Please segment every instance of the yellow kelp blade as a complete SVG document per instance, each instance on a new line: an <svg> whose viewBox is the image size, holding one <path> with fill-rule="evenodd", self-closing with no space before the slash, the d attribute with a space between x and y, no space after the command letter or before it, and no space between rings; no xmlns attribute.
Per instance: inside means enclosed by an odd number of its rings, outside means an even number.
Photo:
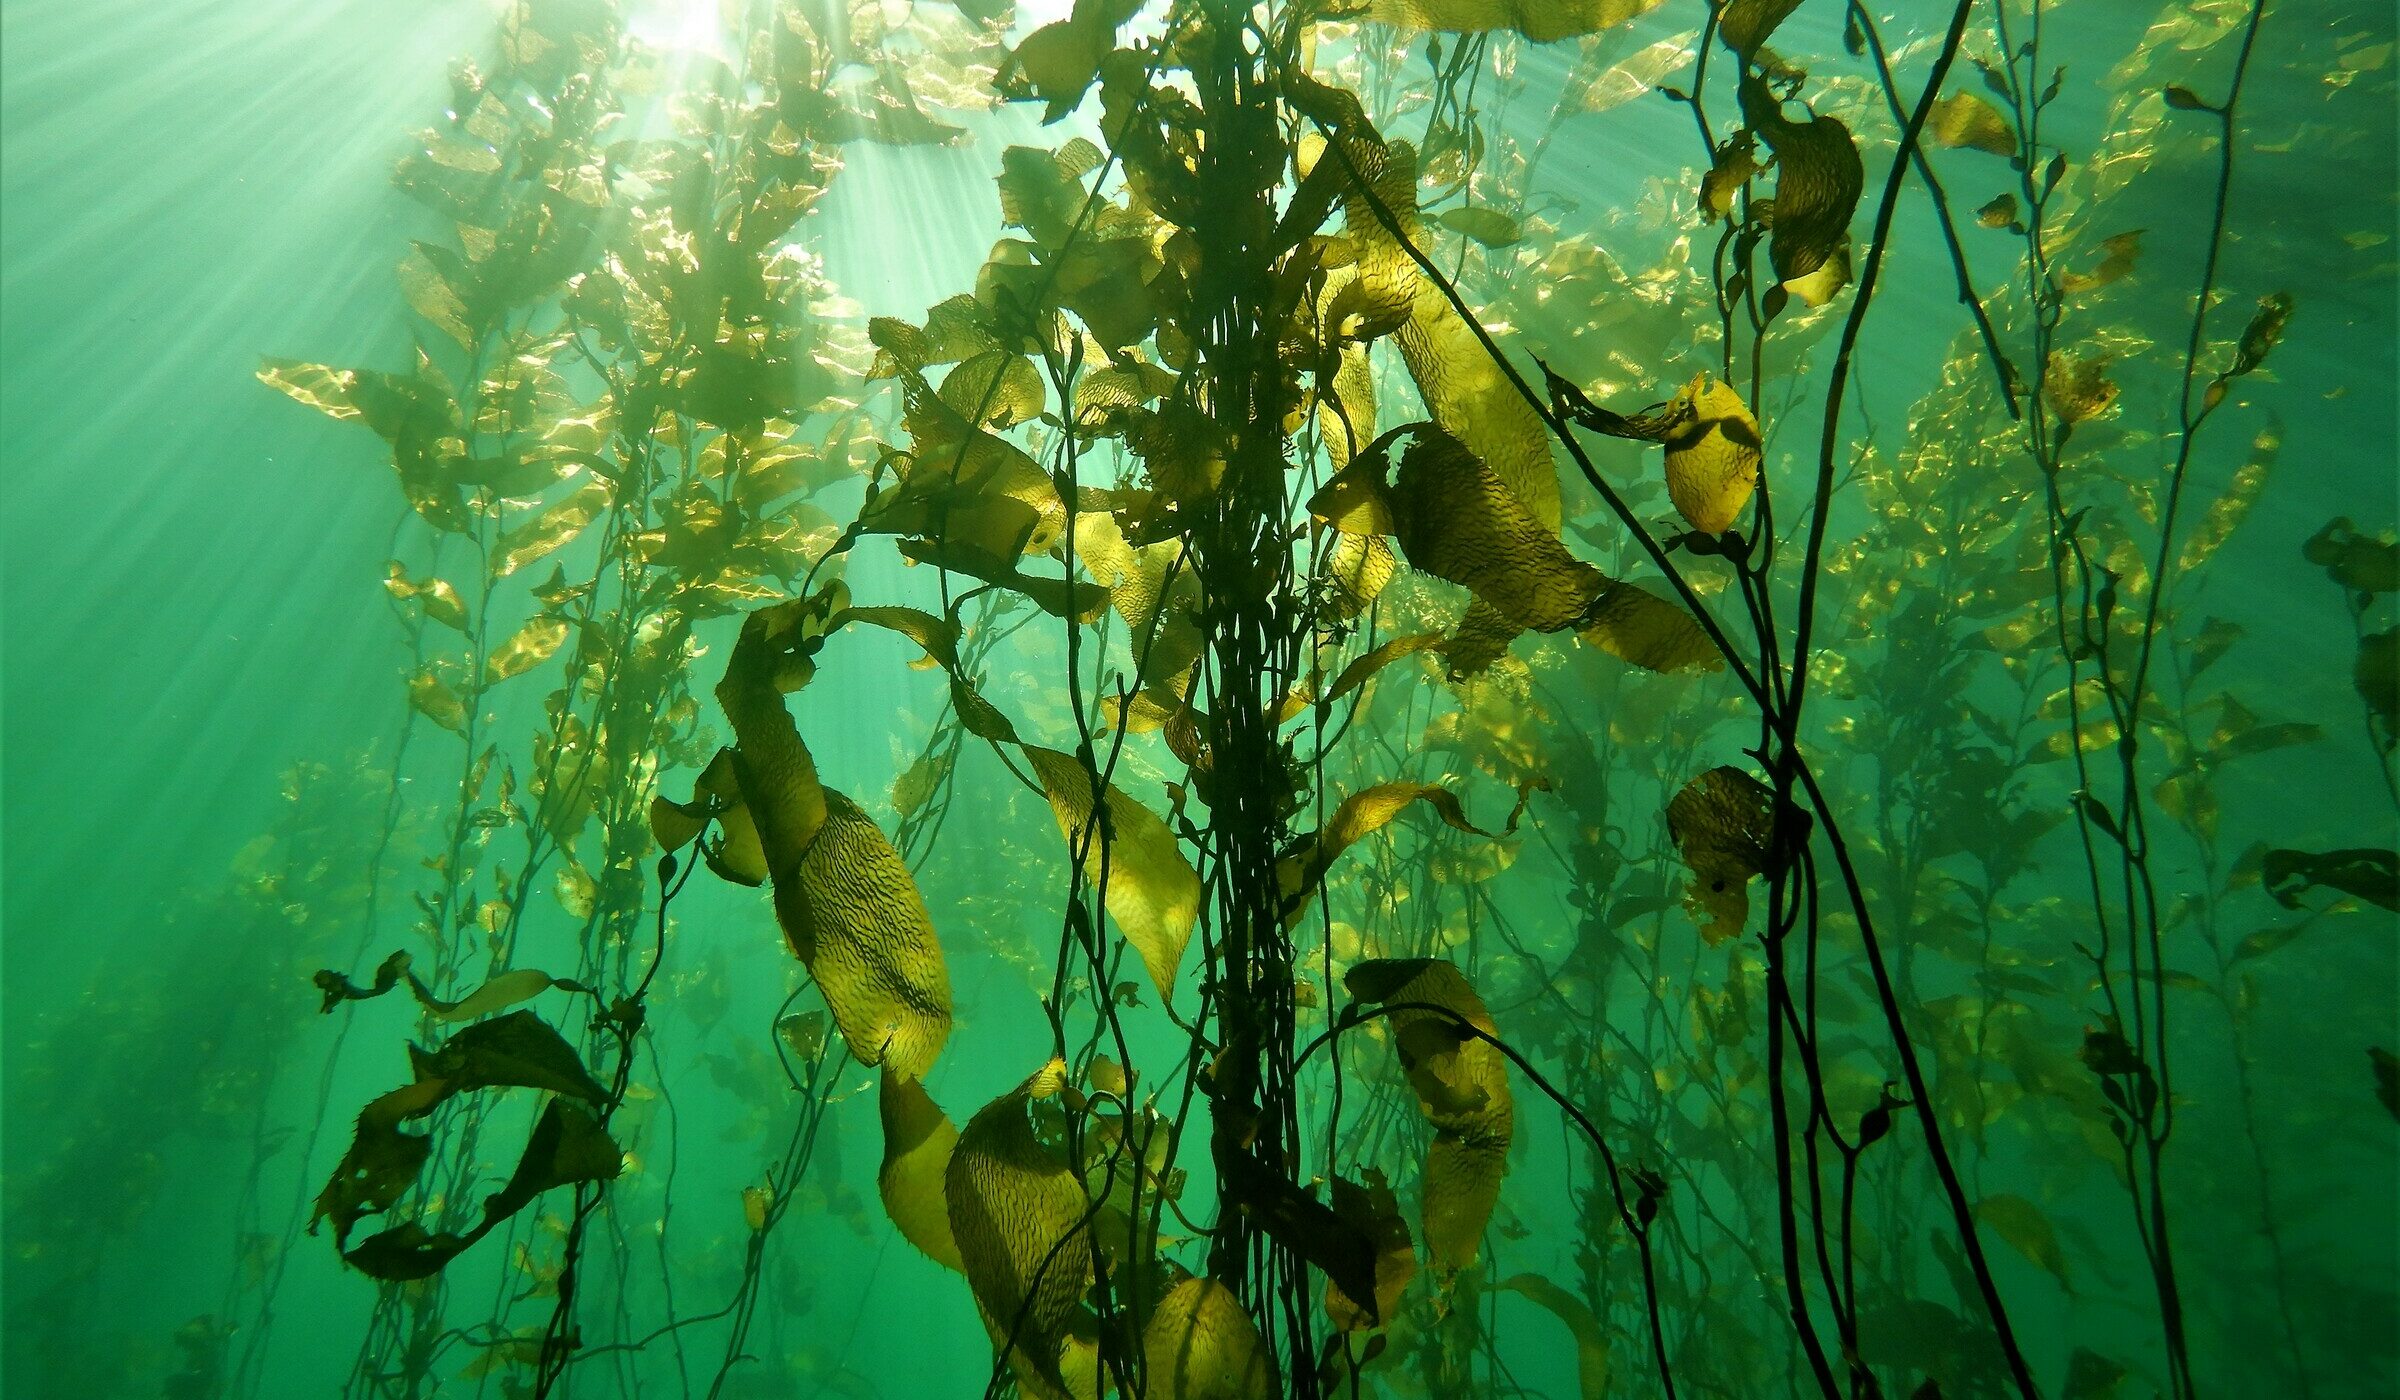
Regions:
<svg viewBox="0 0 2400 1400"><path fill-rule="evenodd" d="M1504 1055L1490 1043L1462 1032L1460 1020L1489 1036L1497 1033L1483 1002L1454 965L1435 959L1369 960L1355 965L1344 978L1347 989L1359 1002L1417 1007L1390 1012L1391 1037L1427 1120L1436 1128L1422 1176L1422 1225L1429 1261L1443 1280L1475 1262L1484 1228L1496 1204L1513 1132L1513 1101Z"/></svg>
<svg viewBox="0 0 2400 1400"><path fill-rule="evenodd" d="M732 763L744 804L755 823L773 888L775 910L788 943L815 979L853 1055L866 1065L885 1065L920 1078L932 1064L952 1024L948 972L928 914L904 862L870 818L845 796L824 787L782 697L786 682L805 672L807 657L798 651L830 601L808 600L760 610L748 618L716 692L738 739Z"/></svg>
<svg viewBox="0 0 2400 1400"><path fill-rule="evenodd" d="M947 1215L966 1277L996 1350L1014 1344L1006 1357L1024 1390L1048 1400L1073 1393L1062 1368L1071 1324L1092 1274L1092 1244L1084 1223L1087 1196L1066 1160L1037 1137L1026 1113L1032 1100L1054 1096L1066 1083L1064 1062L1052 1060L1022 1085L1000 1096L974 1115L953 1148L945 1176Z"/></svg>
<svg viewBox="0 0 2400 1400"><path fill-rule="evenodd" d="M1065 753L1029 745L1021 749L1042 785L1072 852L1082 850L1085 873L1097 885L1105 876L1104 901L1107 912L1141 958L1163 1002L1169 999L1197 915L1203 888L1163 820L1110 784L1105 793L1108 839L1096 828L1091 776L1080 761Z"/></svg>
<svg viewBox="0 0 2400 1400"><path fill-rule="evenodd" d="M1194 1277L1175 1286L1160 1301L1143 1332L1147 1394L1157 1400L1269 1400L1277 1394L1275 1360L1236 1296L1214 1278Z"/></svg>
<svg viewBox="0 0 2400 1400"><path fill-rule="evenodd" d="M1464 832L1487 837L1495 836L1467 820L1457 795L1440 785L1402 781L1376 785L1347 795L1316 833L1300 839L1278 863L1278 877L1287 918L1296 917L1302 902L1313 892L1335 860L1353 843L1384 828L1412 803L1426 801L1447 825ZM1515 818L1513 814L1507 831L1514 830Z"/></svg>
<svg viewBox="0 0 2400 1400"><path fill-rule="evenodd" d="M1372 13L1377 21L1399 27L1457 32L1479 32L1498 29L1514 30L1537 43L1592 33L1625 23L1658 7L1662 0L1375 0Z"/></svg>
<svg viewBox="0 0 2400 1400"><path fill-rule="evenodd" d="M1849 128L1834 117L1813 117L1796 123L1783 116L1783 106L1763 74L1753 72L1743 78L1737 93L1745 122L1775 153L1777 179L1769 259L1779 280L1810 305L1821 305L1847 282L1847 230L1863 189L1864 169Z"/></svg>
<svg viewBox="0 0 2400 1400"><path fill-rule="evenodd" d="M965 1269L950 1226L945 1195L945 1177L959 1134L917 1080L886 1067L881 1074L879 1105L884 1145L877 1186L887 1214L905 1239L935 1261L963 1274Z"/></svg>

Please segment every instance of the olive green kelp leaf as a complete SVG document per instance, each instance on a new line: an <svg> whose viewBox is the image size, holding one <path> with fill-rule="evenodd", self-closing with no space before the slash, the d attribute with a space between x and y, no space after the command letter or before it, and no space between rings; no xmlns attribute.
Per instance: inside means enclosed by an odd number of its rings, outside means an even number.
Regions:
<svg viewBox="0 0 2400 1400"><path fill-rule="evenodd" d="M964 1266L950 1226L945 1195L946 1173L959 1133L916 1080L886 1067L881 1076L879 1103L884 1145L877 1186L887 1214L905 1239L935 1261L963 1274Z"/></svg>
<svg viewBox="0 0 2400 1400"><path fill-rule="evenodd" d="M1164 821L1111 785L1106 788L1107 840L1096 826L1090 774L1076 757L1027 744L1021 749L1044 789L1072 853L1081 849L1084 869L1096 887L1105 874L1104 901L1107 912L1140 956L1162 1001L1169 1001L1184 950L1198 914L1202 891L1200 881Z"/></svg>
<svg viewBox="0 0 2400 1400"><path fill-rule="evenodd" d="M1727 47L1745 58L1755 54L1781 23L1798 7L1800 0L1728 0L1721 13L1718 32Z"/></svg>
<svg viewBox="0 0 2400 1400"><path fill-rule="evenodd" d="M715 691L737 737L732 761L744 805L755 822L772 884L776 913L789 945L815 979L853 1055L866 1065L885 1065L919 1078L932 1064L950 1030L951 1000L946 965L926 908L903 860L868 816L847 797L824 786L783 700L783 690L808 674L812 623L821 623L828 603L811 598L752 612Z"/></svg>
<svg viewBox="0 0 2400 1400"><path fill-rule="evenodd" d="M701 841L701 854L707 866L722 879L753 888L765 884L769 874L758 830L741 795L732 749L720 749L698 779L691 801L679 804L661 795L653 798L649 815L652 832L662 852L672 854L699 836L714 821L718 835Z"/></svg>
<svg viewBox="0 0 2400 1400"><path fill-rule="evenodd" d="M1177 1284L1159 1301L1144 1329L1143 1344L1147 1375L1147 1394L1160 1400L1269 1400L1277 1394L1275 1359L1237 1297L1221 1283L1207 1277L1194 1277Z"/></svg>
<svg viewBox="0 0 2400 1400"><path fill-rule="evenodd" d="M414 1082L376 1098L360 1113L351 1145L316 1199L309 1228L330 1218L346 1261L377 1278L406 1279L427 1277L544 1191L558 1185L614 1179L622 1157L592 1114L566 1097L601 1106L609 1096L557 1032L529 1011L518 1011L463 1029L432 1053L410 1047ZM353 1249L347 1239L360 1217L387 1211L410 1189L431 1153L430 1138L405 1131L403 1124L429 1115L459 1093L501 1087L525 1087L565 1096L548 1104L506 1189L486 1200L484 1219L465 1235L429 1232L413 1220L382 1231Z"/></svg>
<svg viewBox="0 0 2400 1400"><path fill-rule="evenodd" d="M1397 346L1433 422L1471 447L1537 524L1556 530L1560 521L1560 497L1549 432L1539 413L1525 401L1442 291L1425 279L1398 236L1424 246L1423 218L1416 207L1417 159L1409 142L1383 142L1351 94L1304 81L1294 98L1331 127L1341 147L1321 154L1312 169L1342 186L1345 231L1356 248L1355 270L1338 268L1327 280L1325 339L1352 334L1345 326L1394 326ZM1398 227L1387 227L1364 191L1350 178L1354 169Z"/></svg>
<svg viewBox="0 0 2400 1400"><path fill-rule="evenodd" d="M1772 791L1738 768L1721 766L1694 777L1671 800L1666 811L1669 831L1691 875L1684 904L1712 946L1740 934L1748 914L1747 882L1767 868L1772 827Z"/></svg>
<svg viewBox="0 0 2400 1400"><path fill-rule="evenodd" d="M1513 30L1538 43L1593 33L1633 20L1657 8L1664 0L1374 0L1372 16L1378 22L1404 28L1469 33L1502 29Z"/></svg>
<svg viewBox="0 0 2400 1400"><path fill-rule="evenodd" d="M1457 794L1437 784L1400 781L1376 785L1347 795L1317 832L1298 838L1278 862L1278 879L1287 918L1296 917L1304 901L1317 887L1335 860L1355 842L1384 828L1411 804L1422 801L1431 806L1444 823L1459 831L1495 839L1512 834L1523 809L1522 799L1501 833L1489 832L1468 822Z"/></svg>
<svg viewBox="0 0 2400 1400"><path fill-rule="evenodd" d="M1575 628L1591 643L1634 664L1657 670L1713 669L1722 662L1699 625L1679 608L1633 585L1612 580L1568 551L1553 529L1537 522L1500 479L1457 439L1434 425L1421 423L1392 430L1332 477L1310 502L1310 511L1346 532L1393 534L1409 566L1468 588L1490 612L1479 626L1462 628L1463 633L1491 633L1484 649L1495 652L1516 629L1550 632ZM1404 434L1412 438L1389 482L1389 444ZM1459 657L1453 650L1453 669L1468 670Z"/></svg>
<svg viewBox="0 0 2400 1400"><path fill-rule="evenodd" d="M1071 1393L1063 1369L1072 1326L1094 1267L1091 1238L1084 1224L1087 1196L1064 1156L1038 1138L1027 1114L1031 1101L1055 1096L1067 1081L1064 1063L1054 1059L1017 1088L1000 1096L974 1115L952 1149L944 1180L948 1219L967 1280L995 1349L1016 1340L1007 1360L1025 1390L1046 1400Z"/></svg>
<svg viewBox="0 0 2400 1400"><path fill-rule="evenodd" d="M1848 227L1863 189L1864 169L1848 127L1835 118L1814 116L1798 123L1787 119L1765 76L1755 72L1746 74L1737 90L1744 121L1777 155L1770 261L1783 287L1813 308L1829 300L1849 281Z"/></svg>
<svg viewBox="0 0 2400 1400"><path fill-rule="evenodd" d="M1491 1043L1463 1033L1460 1020L1489 1036L1497 1034L1485 1005L1455 966L1435 959L1365 960L1348 971L1344 983L1356 1001L1377 1004L1419 1004L1419 1008L1390 1012L1391 1037L1425 1116L1435 1129L1422 1174L1422 1222L1429 1263L1444 1281L1475 1261L1483 1230L1496 1204L1513 1132L1513 1102L1504 1055Z"/></svg>

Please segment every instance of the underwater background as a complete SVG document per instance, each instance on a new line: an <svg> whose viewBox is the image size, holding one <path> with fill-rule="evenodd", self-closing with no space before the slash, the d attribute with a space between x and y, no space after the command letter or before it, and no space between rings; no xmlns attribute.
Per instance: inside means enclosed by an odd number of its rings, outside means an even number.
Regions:
<svg viewBox="0 0 2400 1400"><path fill-rule="evenodd" d="M0 12L1 566L0 1389L13 1396L1690 1395L2388 1396L2400 1382L2400 841L2395 259L2400 140L2391 7L2347 0L1987 0L1951 7L1682 0L1382 0L1261 6L1109 0L426 0L418 4L18 3Z"/></svg>

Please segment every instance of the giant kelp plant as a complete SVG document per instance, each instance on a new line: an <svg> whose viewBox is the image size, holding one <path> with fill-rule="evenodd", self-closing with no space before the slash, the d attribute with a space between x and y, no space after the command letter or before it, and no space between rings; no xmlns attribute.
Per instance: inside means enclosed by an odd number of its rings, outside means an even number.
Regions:
<svg viewBox="0 0 2400 1400"><path fill-rule="evenodd" d="M2292 1179L2338 1159L2356 1191L2392 1170L2395 1065L2359 979L2387 979L2393 909L2394 545L2373 517L2274 542L2268 568L2330 575L2354 625L2355 683L2281 686L2237 663L2297 621L2212 587L2271 483L2300 388L2276 379L2323 291L2296 268L2322 229L2240 201L2245 166L2307 137L2390 158L2392 17L2211 0L2142 19L2008 0L1882 13L1858 0L1082 0L1035 17L1001 0L728 0L710 45L661 48L610 0L518 0L397 172L430 224L398 267L417 348L396 370L267 360L266 384L382 440L408 509L385 584L411 658L392 770L424 779L350 832L359 879L309 931L334 1055L375 1039L375 1091L316 1081L306 1205L251 1226L225 1301L182 1334L172 1395L262 1394L293 1233L324 1235L362 1309L344 1396L881 1393L897 1335L1026 1396L2373 1394L2393 1381L2391 1243L2327 1228ZM916 316L870 316L840 288L822 229L895 147L959 148L996 182L1002 231L971 282ZM916 1250L957 1277L946 1310L836 1322L817 1296L840 1231ZM2329 783L2313 818L2260 796L2291 774L2374 764L2380 783ZM2354 279L2388 302L2392 263L2369 238ZM904 258L908 220L868 208L881 253Z"/></svg>

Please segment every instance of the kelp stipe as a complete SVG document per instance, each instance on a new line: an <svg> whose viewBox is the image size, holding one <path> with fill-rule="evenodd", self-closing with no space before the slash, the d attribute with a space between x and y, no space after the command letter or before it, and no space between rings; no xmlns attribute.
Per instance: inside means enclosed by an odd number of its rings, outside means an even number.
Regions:
<svg viewBox="0 0 2400 1400"><path fill-rule="evenodd" d="M328 1013L418 1012L410 1081L369 1102L318 1204L349 1264L383 1282L349 1393L427 1395L447 1368L533 1396L640 1379L664 1347L715 1396L757 1366L771 1249L794 1222L865 1221L830 1125L872 1086L888 1232L958 1276L992 1347L988 1395L1496 1393L1512 1383L1523 1301L1564 1327L1581 1393L2109 1394L2139 1368L2181 1397L2209 1389L2175 1255L2173 996L2206 996L2229 1020L2249 1170L2271 1181L2247 1025L2250 968L2319 918L2237 939L2238 899L2394 901L2388 850L2220 849L2226 766L2327 737L2199 682L2239 630L2177 609L2262 492L2279 436L2265 416L2217 497L2208 419L2242 413L2307 298L2266 287L2231 339L2216 325L2238 107L2264 7L2217 34L2145 38L2230 62L2144 98L2217 132L2195 307L2148 339L2095 326L2157 255L2113 220L2139 133L2084 161L2042 134L2063 82L2044 57L2042 8L1957 6L1907 34L1851 4L1829 78L1771 47L1809 42L1793 4L1734 0L1643 46L1663 7L1424 0L1269 8L1087 0L1037 26L991 6L731 5L720 60L648 53L609 6L512 5L493 72L459 71L455 110L400 173L454 228L399 271L428 343L406 374L269 362L269 384L384 438L416 525L386 585L415 645L411 742L459 737L410 947L319 975ZM744 1189L723 1306L678 1303L671 1174L648 1170L647 1103L673 1110L658 991L709 975L670 909L696 878L753 888L757 947L785 944L803 985L711 1067L776 1158ZM1005 230L968 291L861 328L799 244L849 142L949 142L996 96L1089 134L991 156ZM1583 234L1535 176L1569 123L1640 99L1690 118L1692 167ZM2025 1321L2122 1252L2057 1207L2116 1166L2162 1346L2069 1351ZM1910 219L1958 292L1957 344L1891 445L1865 386ZM871 656L895 640L940 701L887 793L831 787L836 685L872 694ZM2387 543L2344 525L2308 546L2351 600L2365 733L2391 771ZM1043 1033L1009 1044L976 1023L955 966L1023 970ZM2267 1194L2283 1375L2312 1376L2273 1194ZM2154 398L2172 422L2162 492L2120 420ZM962 1045L1012 1085L979 1105L939 1103ZM2089 897L2071 908L2038 881L2072 822ZM486 1315L450 1282L503 1248L511 1280ZM551 680L529 740L509 736L522 674ZM2168 962L2184 929L2216 958L2213 978ZM2000 233L2019 241L2011 286L1980 265ZM1004 869L957 869L961 825ZM476 1185L486 1142L507 1142L496 1194ZM1563 1266L1528 1221L1570 1221ZM2020 1147L2099 1151L2026 1169ZM2171 825L2199 878L2156 853ZM655 1218L655 1267L627 1242Z"/></svg>

